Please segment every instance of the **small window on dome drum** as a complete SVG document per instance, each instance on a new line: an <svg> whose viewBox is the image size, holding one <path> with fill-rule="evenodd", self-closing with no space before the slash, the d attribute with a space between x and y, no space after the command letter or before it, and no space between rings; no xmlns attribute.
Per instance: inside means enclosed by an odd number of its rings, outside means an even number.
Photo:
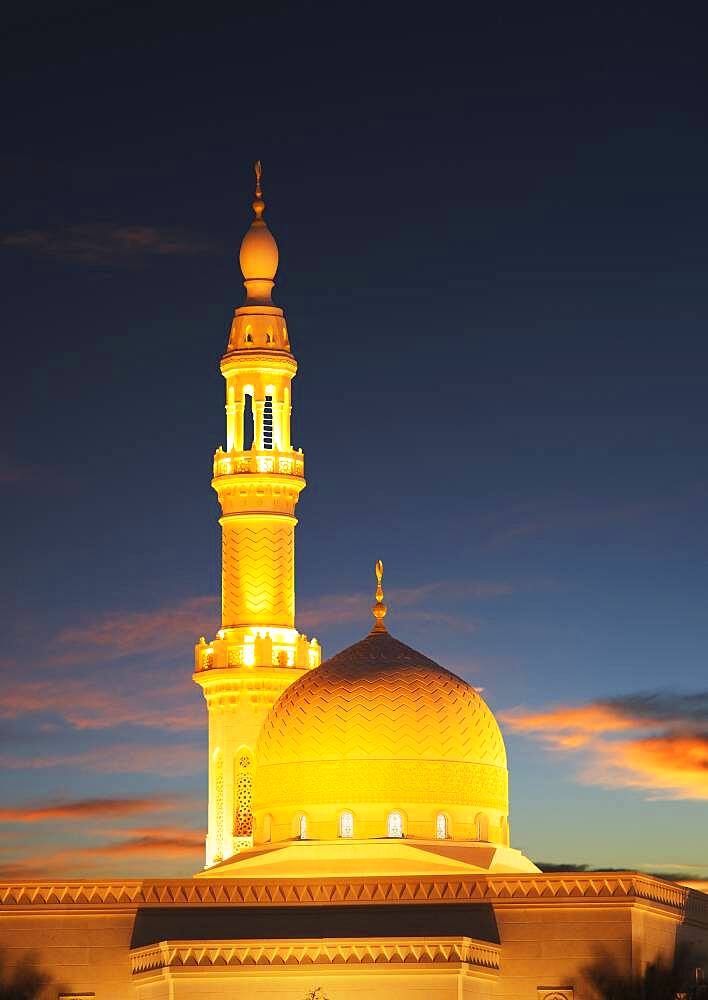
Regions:
<svg viewBox="0 0 708 1000"><path fill-rule="evenodd" d="M403 819L400 812L393 812L388 815L387 832L387 836L390 838L402 838L404 834L403 829Z"/></svg>
<svg viewBox="0 0 708 1000"><path fill-rule="evenodd" d="M341 814L339 820L339 836L342 838L352 838L354 830L354 819L353 815L350 811L346 811Z"/></svg>
<svg viewBox="0 0 708 1000"><path fill-rule="evenodd" d="M307 817L301 814L299 822L299 836L302 841L307 839Z"/></svg>
<svg viewBox="0 0 708 1000"><path fill-rule="evenodd" d="M436 818L436 838L442 840L448 838L448 827L447 818L444 813L439 813Z"/></svg>

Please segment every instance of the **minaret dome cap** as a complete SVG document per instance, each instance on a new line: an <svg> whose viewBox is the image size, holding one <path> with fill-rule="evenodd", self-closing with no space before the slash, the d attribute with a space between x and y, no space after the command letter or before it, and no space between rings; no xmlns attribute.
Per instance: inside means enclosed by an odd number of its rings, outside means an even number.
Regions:
<svg viewBox="0 0 708 1000"><path fill-rule="evenodd" d="M262 196L260 180L262 172L260 161L256 162L256 197L253 203L254 218L249 229L242 240L239 256L239 261L247 293L247 302L267 304L271 303L271 292L278 266L279 258L278 246L263 217L265 206Z"/></svg>

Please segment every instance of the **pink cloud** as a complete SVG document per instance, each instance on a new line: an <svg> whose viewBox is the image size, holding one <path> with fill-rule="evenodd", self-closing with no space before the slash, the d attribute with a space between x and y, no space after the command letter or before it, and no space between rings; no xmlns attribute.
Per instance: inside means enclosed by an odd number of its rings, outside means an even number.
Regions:
<svg viewBox="0 0 708 1000"><path fill-rule="evenodd" d="M46 662L60 665L112 660L130 656L158 653L195 644L200 634L212 631L217 619L218 599L211 594L186 599L167 607L146 611L113 612L99 617L89 625L65 628L53 640L60 648L59 652Z"/></svg>
<svg viewBox="0 0 708 1000"><path fill-rule="evenodd" d="M106 729L128 724L180 731L200 729L204 727L204 715L199 709L199 703L188 699L191 695L188 679L184 679L185 703L175 702L162 686L151 688L147 686L136 691L133 684L130 692L125 694L108 690L98 681L63 681L59 686L53 681L42 680L19 682L5 689L0 707L0 718L13 718L35 712L54 712L77 729Z"/></svg>
<svg viewBox="0 0 708 1000"><path fill-rule="evenodd" d="M190 744L154 745L124 744L95 748L78 753L26 757L0 754L0 767L9 770L32 770L62 767L104 773L136 773L168 775L172 776L199 773L206 767L206 752L202 747Z"/></svg>

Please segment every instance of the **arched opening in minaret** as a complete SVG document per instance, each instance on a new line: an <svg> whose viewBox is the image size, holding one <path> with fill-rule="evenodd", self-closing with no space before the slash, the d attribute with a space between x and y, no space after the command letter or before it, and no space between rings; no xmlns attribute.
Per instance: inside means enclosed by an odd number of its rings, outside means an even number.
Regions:
<svg viewBox="0 0 708 1000"><path fill-rule="evenodd" d="M265 398L263 414L263 448L269 450L273 450L273 396L269 393Z"/></svg>
<svg viewBox="0 0 708 1000"><path fill-rule="evenodd" d="M255 434L255 427L253 401L253 393L249 386L244 391L243 424L243 450L249 450L252 448Z"/></svg>

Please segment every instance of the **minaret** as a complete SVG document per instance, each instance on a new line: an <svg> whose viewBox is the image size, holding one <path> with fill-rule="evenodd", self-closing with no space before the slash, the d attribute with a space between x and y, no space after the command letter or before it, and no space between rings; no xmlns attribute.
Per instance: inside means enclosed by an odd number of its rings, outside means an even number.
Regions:
<svg viewBox="0 0 708 1000"><path fill-rule="evenodd" d="M277 245L265 221L260 160L256 165L256 196L253 203L254 219L241 244L239 260L246 290L245 304L235 310L227 350L219 365L226 382L226 448L215 451L213 484L222 512L222 625L212 643L201 639L195 650L195 680L203 689L209 714L209 799L206 867L210 866L253 844L252 791L253 751L262 722L275 700L302 672L319 665L322 653L316 639L309 640L295 629L294 558L295 505L305 484L303 452L292 448L290 435L291 382L298 368L291 351L283 310L274 305L271 295L279 257Z"/></svg>

